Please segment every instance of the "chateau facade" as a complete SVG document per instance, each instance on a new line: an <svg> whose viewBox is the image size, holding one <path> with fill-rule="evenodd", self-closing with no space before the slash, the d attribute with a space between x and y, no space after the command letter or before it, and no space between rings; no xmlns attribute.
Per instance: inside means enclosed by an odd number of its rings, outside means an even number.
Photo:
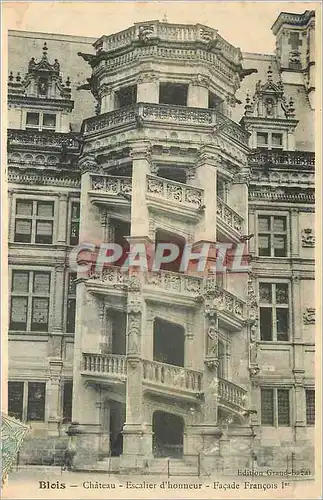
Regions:
<svg viewBox="0 0 323 500"><path fill-rule="evenodd" d="M315 308L314 285L314 180L315 12L307 11L302 14L281 13L271 28L276 38L276 52L271 55L243 53L209 27L153 21L138 23L119 33L95 39L14 31L9 34L8 123L9 274L10 280L8 413L30 424L30 432L20 453L20 463L59 464L66 449L70 449L76 469L163 470L165 458L191 475L195 469L236 474L238 469L307 467L314 473L314 434L315 412L314 367ZM133 242L142 244L149 251L158 243L175 243L182 251L188 243L197 254L205 243L223 243L235 250L243 242L249 270L241 272L200 273L194 263L183 273L177 261L163 265L159 272L120 269ZM118 243L126 250L117 263L95 272L95 252L80 253L79 264L87 265L87 272L76 273L70 266L70 254L79 245L90 243L97 247L106 242Z"/></svg>

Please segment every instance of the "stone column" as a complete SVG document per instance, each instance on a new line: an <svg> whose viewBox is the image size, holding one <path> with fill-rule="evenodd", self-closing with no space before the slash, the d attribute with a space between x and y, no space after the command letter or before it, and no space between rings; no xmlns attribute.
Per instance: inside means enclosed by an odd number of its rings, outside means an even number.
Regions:
<svg viewBox="0 0 323 500"><path fill-rule="evenodd" d="M131 286L131 291L128 292L127 307L127 376L126 399L126 420L123 429L123 452L121 460L121 468L137 467L143 464L145 459L152 455L152 435L149 423L145 424L144 420L142 387L143 367L141 359L142 345L142 329L143 307L141 296L140 284L133 279Z"/></svg>
<svg viewBox="0 0 323 500"><path fill-rule="evenodd" d="M58 216L57 218L58 222L57 243L60 244L66 245L67 241L67 229L68 207L68 195L64 193L60 193L59 196L59 201Z"/></svg>
<svg viewBox="0 0 323 500"><path fill-rule="evenodd" d="M290 245L291 257L299 257L300 249L300 244L299 223L299 210L297 209L292 209L291 212L291 224L290 233L291 243Z"/></svg>
<svg viewBox="0 0 323 500"><path fill-rule="evenodd" d="M218 321L215 309L206 305L205 316L205 354L203 379L204 393L204 401L203 424L201 427L202 447L202 452L201 459L203 468L206 472L213 470L218 465L220 452L220 447L219 440L222 434L218 424L218 368L219 364L218 355Z"/></svg>
<svg viewBox="0 0 323 500"><path fill-rule="evenodd" d="M47 384L46 393L47 408L48 422L48 427L49 435L58 435L59 429L59 425L61 418L61 373L63 364L62 359L53 357L54 358L49 358L49 380Z"/></svg>
<svg viewBox="0 0 323 500"><path fill-rule="evenodd" d="M199 74L189 83L187 107L208 108L209 104L209 82L208 78L203 77L203 76Z"/></svg>
<svg viewBox="0 0 323 500"><path fill-rule="evenodd" d="M130 155L132 159L132 188L131 211L131 237L148 238L149 230L149 215L146 200L146 188L147 180L146 176L150 173L150 144L146 141L141 141L132 145L132 149Z"/></svg>
<svg viewBox="0 0 323 500"><path fill-rule="evenodd" d="M198 165L196 172L197 184L204 189L204 214L201 215L201 220L198 225L195 237L195 241L203 241L216 242L216 224L217 194L216 183L217 171L216 164L219 157L215 148L206 146L201 149Z"/></svg>
<svg viewBox="0 0 323 500"><path fill-rule="evenodd" d="M140 75L137 81L137 103L159 103L159 82L157 77L153 72L148 72Z"/></svg>
<svg viewBox="0 0 323 500"><path fill-rule="evenodd" d="M109 112L114 110L114 93L112 90L112 86L108 84L103 84L100 89L101 105L101 114Z"/></svg>
<svg viewBox="0 0 323 500"><path fill-rule="evenodd" d="M80 205L80 233L79 242L96 243L101 240L102 236L101 232L100 213L97 207L90 202L89 196L88 192L91 190L92 184L91 174L100 173L101 169L96 160L95 156L89 153L79 159L79 167L82 173L82 179Z"/></svg>

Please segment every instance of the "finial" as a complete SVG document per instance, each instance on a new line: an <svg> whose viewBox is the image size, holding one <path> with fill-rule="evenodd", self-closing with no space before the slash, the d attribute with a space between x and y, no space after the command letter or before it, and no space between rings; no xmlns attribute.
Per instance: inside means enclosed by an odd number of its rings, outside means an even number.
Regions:
<svg viewBox="0 0 323 500"><path fill-rule="evenodd" d="M48 46L47 48L47 44L45 41L44 44L42 51L43 49L43 56L47 56Z"/></svg>
<svg viewBox="0 0 323 500"><path fill-rule="evenodd" d="M65 83L66 87L70 87L71 83L70 81L70 77L68 76Z"/></svg>
<svg viewBox="0 0 323 500"><path fill-rule="evenodd" d="M11 70L8 78L8 79L10 82L13 81L14 78L13 73Z"/></svg>
<svg viewBox="0 0 323 500"><path fill-rule="evenodd" d="M165 11L164 16L162 20L162 22L163 22L167 23L168 21L167 17L167 13Z"/></svg>
<svg viewBox="0 0 323 500"><path fill-rule="evenodd" d="M270 83L272 80L272 75L273 73L270 65L267 72L267 78Z"/></svg>
<svg viewBox="0 0 323 500"><path fill-rule="evenodd" d="M18 82L22 81L21 80L20 72L18 72L16 77L16 81Z"/></svg>

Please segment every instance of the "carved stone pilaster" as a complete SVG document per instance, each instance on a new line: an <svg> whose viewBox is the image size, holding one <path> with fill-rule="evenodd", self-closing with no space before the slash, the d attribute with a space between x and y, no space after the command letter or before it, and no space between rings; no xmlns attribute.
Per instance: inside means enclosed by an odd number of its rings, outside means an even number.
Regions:
<svg viewBox="0 0 323 500"><path fill-rule="evenodd" d="M142 301L140 292L132 292L128 294L127 303L127 355L131 357L140 357L140 352L141 348L140 344L141 340L141 334L142 312Z"/></svg>
<svg viewBox="0 0 323 500"><path fill-rule="evenodd" d="M157 82L158 80L158 75L152 71L149 71L141 73L137 79L137 83L139 84L146 83L150 83Z"/></svg>
<svg viewBox="0 0 323 500"><path fill-rule="evenodd" d="M192 79L191 80L191 85L196 86L203 87L208 89L210 85L210 79L200 74L198 74Z"/></svg>
<svg viewBox="0 0 323 500"><path fill-rule="evenodd" d="M214 369L218 368L219 364L218 351L218 342L219 334L218 319L216 314L211 314L209 309L206 315L206 340L205 344L206 348L205 357L205 362L206 366L210 369Z"/></svg>
<svg viewBox="0 0 323 500"><path fill-rule="evenodd" d="M102 172L102 168L98 163L95 155L91 153L87 153L86 155L80 157L79 162L79 168L81 172L81 174L88 172L100 173Z"/></svg>

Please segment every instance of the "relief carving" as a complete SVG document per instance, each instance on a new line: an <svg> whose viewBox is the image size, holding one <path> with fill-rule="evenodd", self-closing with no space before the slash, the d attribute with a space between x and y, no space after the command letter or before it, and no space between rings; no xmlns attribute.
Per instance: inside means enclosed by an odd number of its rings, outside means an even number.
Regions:
<svg viewBox="0 0 323 500"><path fill-rule="evenodd" d="M313 230L309 228L306 228L302 230L302 247L313 248L315 245L315 236Z"/></svg>
<svg viewBox="0 0 323 500"><path fill-rule="evenodd" d="M306 308L305 312L303 314L303 323L306 325L315 324L315 308Z"/></svg>

